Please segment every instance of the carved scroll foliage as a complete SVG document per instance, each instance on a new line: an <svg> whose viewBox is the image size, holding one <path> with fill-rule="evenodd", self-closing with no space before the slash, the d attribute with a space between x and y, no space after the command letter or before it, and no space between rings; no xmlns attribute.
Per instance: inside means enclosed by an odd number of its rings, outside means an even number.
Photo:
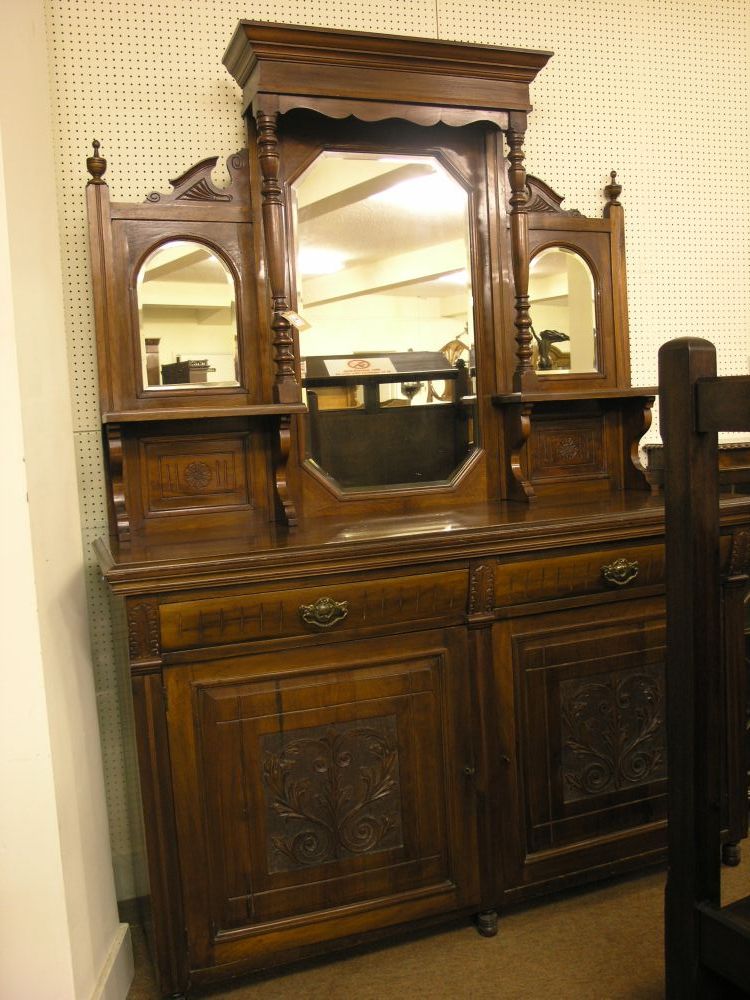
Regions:
<svg viewBox="0 0 750 1000"><path fill-rule="evenodd" d="M395 716L368 719L366 723L351 722L267 735L261 741L268 836L267 859L269 873L289 871L401 846L403 842L398 754Z"/></svg>
<svg viewBox="0 0 750 1000"><path fill-rule="evenodd" d="M562 682L560 686L562 745L563 798L566 803L598 795L619 791L666 777L666 740L664 720L664 683L662 670L636 668L585 680L577 679Z"/></svg>
<svg viewBox="0 0 750 1000"><path fill-rule="evenodd" d="M243 149L228 158L227 167L232 181L226 189L216 188L211 179L211 174L218 161L218 157L212 157L202 160L177 178L169 181L173 191L167 194L154 191L147 196L146 201L154 203L164 203L180 201L207 202L239 202L247 200L249 191L248 162L247 150Z"/></svg>

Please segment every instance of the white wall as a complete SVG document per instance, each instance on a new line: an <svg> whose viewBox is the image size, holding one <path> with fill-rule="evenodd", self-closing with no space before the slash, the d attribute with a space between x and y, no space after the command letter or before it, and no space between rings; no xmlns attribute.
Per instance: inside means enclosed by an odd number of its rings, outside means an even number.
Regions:
<svg viewBox="0 0 750 1000"><path fill-rule="evenodd" d="M3 489L0 493L3 564L0 632L3 636L0 707L0 780L4 791L0 831L0 995L11 1000L87 1000L91 997L124 998L133 970L127 928L118 921L111 861L85 594L63 305L42 0L5 1L0 9L0 291L3 454Z"/></svg>

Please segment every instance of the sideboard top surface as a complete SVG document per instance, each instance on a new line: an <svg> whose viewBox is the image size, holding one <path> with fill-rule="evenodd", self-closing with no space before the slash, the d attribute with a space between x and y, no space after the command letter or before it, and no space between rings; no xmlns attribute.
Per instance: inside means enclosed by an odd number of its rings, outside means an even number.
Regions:
<svg viewBox="0 0 750 1000"><path fill-rule="evenodd" d="M101 571L116 593L133 593L236 583L252 578L258 580L399 566L540 552L574 546L663 535L663 498L645 493L628 491L576 503L548 500L531 505L503 502L478 504L445 512L363 519L358 521L329 518L312 520L292 530L270 523L241 536L156 544L134 540L126 546L109 539L99 539L95 545ZM750 516L750 496L728 495L722 498L722 520L727 525Z"/></svg>

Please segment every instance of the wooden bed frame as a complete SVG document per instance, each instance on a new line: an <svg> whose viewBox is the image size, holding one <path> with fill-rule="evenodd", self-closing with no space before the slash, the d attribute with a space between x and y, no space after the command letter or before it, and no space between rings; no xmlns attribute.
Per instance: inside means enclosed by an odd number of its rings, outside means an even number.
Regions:
<svg viewBox="0 0 750 1000"><path fill-rule="evenodd" d="M733 798L727 790L747 781L744 741L745 692L744 688L743 607L748 581L747 570L750 532L735 538L728 560L723 560L719 524L718 431L750 431L750 377L716 377L716 351L710 342L692 337L667 342L659 352L660 406L665 453L668 739L669 771L669 871L665 898L666 994L668 1000L746 996L750 990L750 896L728 906L721 906L720 837L726 817L723 811Z"/></svg>

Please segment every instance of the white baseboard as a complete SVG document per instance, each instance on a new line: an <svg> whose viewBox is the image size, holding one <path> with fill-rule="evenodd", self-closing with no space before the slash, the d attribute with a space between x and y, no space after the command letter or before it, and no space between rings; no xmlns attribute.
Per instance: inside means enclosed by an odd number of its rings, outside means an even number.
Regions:
<svg viewBox="0 0 750 1000"><path fill-rule="evenodd" d="M129 925L125 923L119 924L97 984L91 996L91 1000L125 1000L134 975L133 952Z"/></svg>

